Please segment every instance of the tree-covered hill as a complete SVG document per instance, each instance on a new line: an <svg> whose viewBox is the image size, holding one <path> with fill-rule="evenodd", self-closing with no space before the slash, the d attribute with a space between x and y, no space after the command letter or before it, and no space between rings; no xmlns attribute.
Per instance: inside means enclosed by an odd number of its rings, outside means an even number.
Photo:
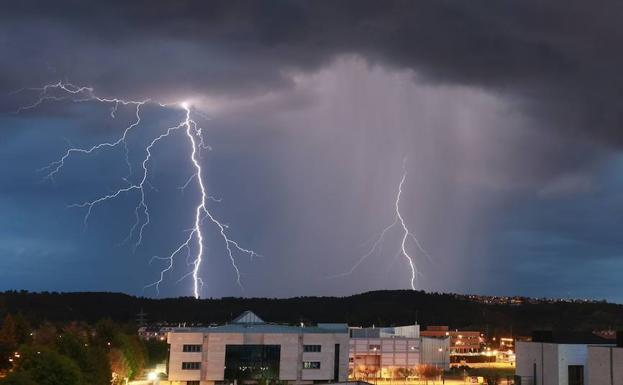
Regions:
<svg viewBox="0 0 623 385"><path fill-rule="evenodd" d="M120 322L134 322L139 311L144 310L149 322L198 324L225 323L245 310L252 310L269 322L289 323L346 322L353 326L385 326L411 324L417 321L421 325L448 325L453 328L485 330L491 335L509 334L526 335L535 329L583 330L611 329L623 329L623 305L595 302L537 301L517 305L503 304L489 304L471 300L465 296L450 294L427 293L420 291L393 290L368 292L345 297L302 297L283 299L257 298L230 298L214 299L174 298L158 299L138 297L117 293L86 292L72 293L37 293L11 291L0 293L0 317L5 313L19 313L34 323L46 320L54 322L83 321L91 323L108 318Z"/></svg>

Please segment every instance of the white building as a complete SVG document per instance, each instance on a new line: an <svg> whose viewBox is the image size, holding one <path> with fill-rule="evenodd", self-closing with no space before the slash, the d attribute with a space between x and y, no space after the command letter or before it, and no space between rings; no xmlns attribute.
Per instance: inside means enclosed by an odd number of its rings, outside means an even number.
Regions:
<svg viewBox="0 0 623 385"><path fill-rule="evenodd" d="M305 327L270 324L265 322L252 312L247 311L227 325L203 328L176 328L167 334L170 347L169 360L169 380L172 385L222 385L236 382L255 383L264 380L271 382L280 381L295 384L309 384L322 381L331 382L346 381L348 376L348 326L344 324L321 324L311 327Z"/></svg>
<svg viewBox="0 0 623 385"><path fill-rule="evenodd" d="M617 346L588 346L588 384L593 385L623 385L623 333L619 332L617 335Z"/></svg>
<svg viewBox="0 0 623 385"><path fill-rule="evenodd" d="M589 381L590 371L588 360L589 346L608 346L613 341L604 339L591 333L567 333L535 332L531 342L521 341L516 341L516 385L594 385Z"/></svg>

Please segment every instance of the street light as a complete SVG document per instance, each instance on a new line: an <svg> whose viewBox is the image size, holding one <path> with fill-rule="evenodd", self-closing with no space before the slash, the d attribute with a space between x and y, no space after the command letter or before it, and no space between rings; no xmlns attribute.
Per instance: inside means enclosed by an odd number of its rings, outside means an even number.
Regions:
<svg viewBox="0 0 623 385"><path fill-rule="evenodd" d="M438 347L438 352L442 354L442 375L441 373L442 380L442 384L445 384L445 356L444 349L440 347L439 349Z"/></svg>
<svg viewBox="0 0 623 385"><path fill-rule="evenodd" d="M147 377L148 381L151 381L154 385L158 378L158 373L154 371L150 372L149 372Z"/></svg>

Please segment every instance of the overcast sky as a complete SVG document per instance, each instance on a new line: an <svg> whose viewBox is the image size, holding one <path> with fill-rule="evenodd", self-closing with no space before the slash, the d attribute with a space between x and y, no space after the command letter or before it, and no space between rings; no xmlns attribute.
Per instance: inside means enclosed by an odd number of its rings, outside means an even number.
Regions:
<svg viewBox="0 0 623 385"><path fill-rule="evenodd" d="M19 114L10 113L37 100L37 93L27 89L61 81L93 87L99 96L167 102L191 101L211 150L200 153L208 192L222 201L208 204L233 239L262 255L261 259L235 253L244 288L240 288L216 228L204 223L206 258L199 273L206 283L201 296L248 296L345 295L368 290L410 288L410 271L406 259L399 255L401 228L392 229L374 253L343 277L370 248L376 236L394 220L394 202L404 165L407 172L400 208L406 223L430 255L429 259L410 241L407 246L418 267L417 288L428 291L594 298L622 302L623 238L623 136L622 132L623 4L616 1L365 1L98 1L22 1L3 4L0 20L0 140L0 289L118 291L155 297L155 290L143 287L157 280L165 261L150 259L171 253L189 233L199 195L196 180L183 191L178 188L193 174L187 137L177 133L158 144L151 159L146 196L152 216L140 248L124 241L133 225L136 191L94 208L85 229L84 210L66 206L93 199L128 185L122 147L72 157L52 182L39 169L62 156L69 146L89 147L99 142L116 140L135 116L131 106L121 106L113 119L108 104L49 100ZM135 184L146 144L183 118L183 110L148 104L128 143ZM191 268L182 254L165 277L160 296L192 295L192 279L181 279Z"/></svg>

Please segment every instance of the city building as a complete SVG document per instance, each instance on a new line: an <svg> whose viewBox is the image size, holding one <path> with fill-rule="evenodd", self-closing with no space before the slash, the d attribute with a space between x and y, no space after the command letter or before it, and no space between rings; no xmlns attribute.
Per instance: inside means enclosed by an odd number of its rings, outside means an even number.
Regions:
<svg viewBox="0 0 623 385"><path fill-rule="evenodd" d="M534 332L531 341L516 341L515 347L516 357L516 368L515 385L598 385L589 381L590 368L588 366L589 347L606 347L615 345L612 340L606 339L589 332L561 332L542 331Z"/></svg>
<svg viewBox="0 0 623 385"><path fill-rule="evenodd" d="M349 333L347 324L319 324L315 326L293 326L267 323L252 312L247 311L228 324L210 327L175 328L167 334L170 349L168 366L169 379L170 385L204 385L244 383L256 383L260 381L274 382L278 381L293 384L304 384L346 381L348 377L348 361Z"/></svg>
<svg viewBox="0 0 623 385"><path fill-rule="evenodd" d="M432 337L439 338L450 337L450 355L459 354L476 353L480 352L482 345L484 341L483 337L479 331L470 331L450 330L448 326L429 326L419 334L423 337Z"/></svg>
<svg viewBox="0 0 623 385"><path fill-rule="evenodd" d="M623 385L623 333L619 332L616 335L616 346L588 346L588 385Z"/></svg>
<svg viewBox="0 0 623 385"><path fill-rule="evenodd" d="M419 324L405 326L376 328L351 328L350 333L349 378L360 380L370 380L378 378L389 379L403 379L410 376L415 376L415 369L422 364L432 365L441 368L448 369L450 364L449 351L449 337L421 337Z"/></svg>
<svg viewBox="0 0 623 385"><path fill-rule="evenodd" d="M376 378L398 378L408 376L408 371L416 368L420 363L420 344L419 325L411 325L407 326L379 328L350 328L349 375L351 379L366 380Z"/></svg>

